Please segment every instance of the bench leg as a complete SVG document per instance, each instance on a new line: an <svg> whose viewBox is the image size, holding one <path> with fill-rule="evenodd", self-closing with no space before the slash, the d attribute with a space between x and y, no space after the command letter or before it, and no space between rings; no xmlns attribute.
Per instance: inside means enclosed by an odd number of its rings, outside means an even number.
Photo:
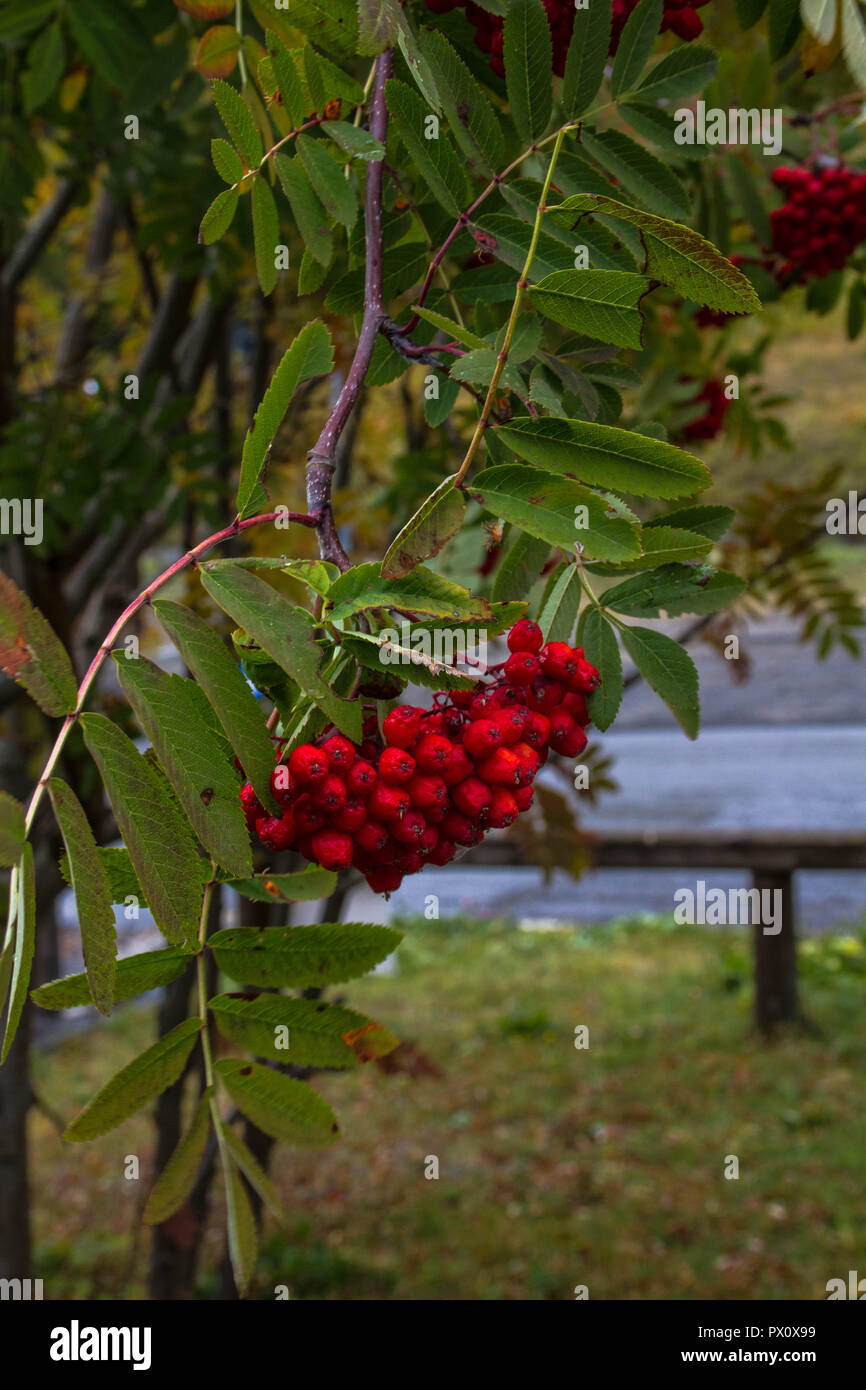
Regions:
<svg viewBox="0 0 866 1390"><path fill-rule="evenodd" d="M778 1024L795 1022L798 1017L798 999L793 901L792 871L788 870L756 870L753 874L753 886L759 890L779 891L781 895L782 913L782 929L777 935L765 935L761 924L754 925L755 969L755 1022L758 1030L768 1036Z"/></svg>

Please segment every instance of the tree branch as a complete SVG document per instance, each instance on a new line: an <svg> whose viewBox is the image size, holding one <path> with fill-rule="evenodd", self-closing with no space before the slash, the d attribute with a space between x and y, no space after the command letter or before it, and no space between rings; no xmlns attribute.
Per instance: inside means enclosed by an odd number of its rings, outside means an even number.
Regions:
<svg viewBox="0 0 866 1390"><path fill-rule="evenodd" d="M36 216L8 259L2 271L2 288L7 291L15 289L18 284L32 269L60 222L72 206L79 191L79 184L72 180L63 180L54 197Z"/></svg>
<svg viewBox="0 0 866 1390"><path fill-rule="evenodd" d="M371 361L377 337L385 318L383 295L382 162L370 163L366 175L365 208L366 260L364 310L361 329L354 357L338 399L316 443L307 458L307 503L309 513L319 513L317 531L321 556L344 570L351 565L335 528L331 508L331 495L338 443L356 404ZM385 84L392 70L392 52L386 49L377 59L369 121L369 132L384 144L387 133L387 110L385 100Z"/></svg>

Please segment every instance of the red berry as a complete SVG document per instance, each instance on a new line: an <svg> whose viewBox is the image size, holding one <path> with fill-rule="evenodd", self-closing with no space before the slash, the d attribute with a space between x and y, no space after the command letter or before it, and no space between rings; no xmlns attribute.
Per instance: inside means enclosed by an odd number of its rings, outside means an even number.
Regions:
<svg viewBox="0 0 866 1390"><path fill-rule="evenodd" d="M418 843L419 852L428 855L433 851L438 843L440 838L438 829L434 826L428 823Z"/></svg>
<svg viewBox="0 0 866 1390"><path fill-rule="evenodd" d="M464 732L463 743L467 753L475 760L486 758L502 745L503 739L502 728L497 725L492 718L479 720L469 725Z"/></svg>
<svg viewBox="0 0 866 1390"><path fill-rule="evenodd" d="M454 788L452 792L452 799L458 810L471 820L478 820L491 804L492 794L490 787L477 776L471 776Z"/></svg>
<svg viewBox="0 0 866 1390"><path fill-rule="evenodd" d="M471 721L478 721L482 719L491 717L500 707L500 699L499 690L492 688L488 688L475 695L469 707L469 717Z"/></svg>
<svg viewBox="0 0 866 1390"><path fill-rule="evenodd" d="M420 738L415 749L415 760L418 770L424 773L441 773L448 763L453 745L449 739L437 734L426 734Z"/></svg>
<svg viewBox="0 0 866 1390"><path fill-rule="evenodd" d="M513 653L519 652L538 653L543 645L543 634L541 628L531 620L524 618L518 621L508 634L507 643L509 650Z"/></svg>
<svg viewBox="0 0 866 1390"><path fill-rule="evenodd" d="M576 672L578 659L575 651L564 642L552 642L542 649L541 656L544 675L552 680L567 683Z"/></svg>
<svg viewBox="0 0 866 1390"><path fill-rule="evenodd" d="M293 811L295 822L299 832L305 835L310 835L323 828L326 818L325 813L314 805L309 794L303 793L294 804Z"/></svg>
<svg viewBox="0 0 866 1390"><path fill-rule="evenodd" d="M343 808L333 819L334 828L351 833L355 832L367 822L367 813L365 803L359 797L348 797Z"/></svg>
<svg viewBox="0 0 866 1390"><path fill-rule="evenodd" d="M366 875L369 886L375 893L389 893L395 891L400 887L403 875L396 868L388 867L372 870Z"/></svg>
<svg viewBox="0 0 866 1390"><path fill-rule="evenodd" d="M418 811L409 809L400 820L393 823L392 828L392 833L395 840L402 844L409 844L416 845L421 839L427 826L424 816Z"/></svg>
<svg viewBox="0 0 866 1390"><path fill-rule="evenodd" d="M294 780L303 785L324 779L328 775L329 767L327 755L320 749L310 744L302 744L293 750L289 759L289 769Z"/></svg>
<svg viewBox="0 0 866 1390"><path fill-rule="evenodd" d="M491 828L501 829L510 826L519 815L519 808L513 793L503 788L498 788L494 791L488 811L488 821Z"/></svg>
<svg viewBox="0 0 866 1390"><path fill-rule="evenodd" d="M570 714L577 724L584 727L590 723L590 717L587 709L585 693L569 691L564 698L562 708ZM526 741L532 742L531 738Z"/></svg>
<svg viewBox="0 0 866 1390"><path fill-rule="evenodd" d="M428 809L446 805L448 798L448 789L444 778L428 774L416 774L406 787L413 807L426 812Z"/></svg>
<svg viewBox="0 0 866 1390"><path fill-rule="evenodd" d="M364 798L368 797L377 783L378 777L374 767L368 762L358 758L351 766L346 776L346 786L348 794Z"/></svg>
<svg viewBox="0 0 866 1390"><path fill-rule="evenodd" d="M340 811L346 805L347 797L347 790L344 781L335 774L330 774L321 781L314 784L311 799L314 806L318 809L329 814L334 814Z"/></svg>
<svg viewBox="0 0 866 1390"><path fill-rule="evenodd" d="M437 866L443 867L449 863L453 858L457 847L454 842L441 835L434 849L429 854L429 862Z"/></svg>
<svg viewBox="0 0 866 1390"><path fill-rule="evenodd" d="M353 839L348 833L331 830L323 830L313 836L312 846L314 857L323 868L339 872L350 867L353 855Z"/></svg>
<svg viewBox="0 0 866 1390"><path fill-rule="evenodd" d="M373 855L377 855L384 850L390 839L389 831L384 824L368 819L355 834L356 843L365 851Z"/></svg>
<svg viewBox="0 0 866 1390"><path fill-rule="evenodd" d="M454 745L448 762L442 772L441 776L447 787L452 787L462 781L474 771L474 764L462 743Z"/></svg>
<svg viewBox="0 0 866 1390"><path fill-rule="evenodd" d="M332 771L339 772L347 770L355 760L355 749L349 740L341 735L333 735L322 744L322 750L328 758L329 764Z"/></svg>
<svg viewBox="0 0 866 1390"><path fill-rule="evenodd" d="M398 706L387 715L383 723L382 729L386 742L390 745L406 749L411 748L420 734L423 710L409 706Z"/></svg>
<svg viewBox="0 0 866 1390"><path fill-rule="evenodd" d="M452 812L443 820L440 834L447 839L452 840L457 844L466 847L477 844L484 835L475 823L465 816L457 812Z"/></svg>
<svg viewBox="0 0 866 1390"><path fill-rule="evenodd" d="M545 748L549 738L551 722L547 715L537 712L532 712L527 720L523 735L523 740L538 752Z"/></svg>
<svg viewBox="0 0 866 1390"><path fill-rule="evenodd" d="M523 735L530 719L535 717L525 705L513 705L499 711L490 721L502 731L502 745L508 747L517 742Z"/></svg>
<svg viewBox="0 0 866 1390"><path fill-rule="evenodd" d="M400 788L379 783L374 789L367 802L368 814L377 820L390 823L399 820L408 810L411 804L408 793Z"/></svg>
<svg viewBox="0 0 866 1390"><path fill-rule="evenodd" d="M528 652L515 652L507 660L504 667L505 676L515 686L528 686L535 680L539 672L540 665L538 656Z"/></svg>
<svg viewBox="0 0 866 1390"><path fill-rule="evenodd" d="M513 749L500 748L481 763L478 769L480 775L487 783L497 786L519 786L521 782L521 762L520 758Z"/></svg>
<svg viewBox="0 0 866 1390"><path fill-rule="evenodd" d="M383 782L393 786L409 782L414 775L416 766L415 759L403 748L395 746L385 749L379 758L378 769L379 776Z"/></svg>
<svg viewBox="0 0 866 1390"><path fill-rule="evenodd" d="M282 763L278 763L271 774L270 783L271 791L277 801L284 805L289 803L295 785L289 767Z"/></svg>
<svg viewBox="0 0 866 1390"><path fill-rule="evenodd" d="M256 821L256 830L261 841L265 848L278 852L289 848L293 843L296 837L295 828L291 812L284 818L265 817Z"/></svg>
<svg viewBox="0 0 866 1390"><path fill-rule="evenodd" d="M534 795L534 787L530 785L513 789L511 793L518 807L519 812L524 812L529 809L532 803Z"/></svg>
<svg viewBox="0 0 866 1390"><path fill-rule="evenodd" d="M541 678L533 683L527 694L527 701L531 708L539 712L548 713L557 708L561 703L565 692L562 684L556 680Z"/></svg>

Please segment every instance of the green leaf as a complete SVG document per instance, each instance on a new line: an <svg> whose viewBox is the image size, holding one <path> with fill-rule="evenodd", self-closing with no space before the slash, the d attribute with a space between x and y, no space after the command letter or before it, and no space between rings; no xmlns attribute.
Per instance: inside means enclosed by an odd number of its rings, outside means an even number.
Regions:
<svg viewBox="0 0 866 1390"><path fill-rule="evenodd" d="M320 673L321 652L314 639L315 625L309 614L295 605L255 575L237 566L227 565L209 571L206 564L202 569L202 583L211 596L297 684L343 733L354 742L361 741L361 705L336 695Z"/></svg>
<svg viewBox="0 0 866 1390"><path fill-rule="evenodd" d="M334 606L328 615L331 622L339 622L358 612L380 607L399 608L435 617L451 618L462 621L483 620L490 616L490 608L485 599L472 596L469 590L420 565L397 578L382 578L378 562L369 562L347 571L331 588L329 597Z"/></svg>
<svg viewBox="0 0 866 1390"><path fill-rule="evenodd" d="M149 1195L143 1214L143 1219L146 1223L155 1225L163 1223L179 1209L190 1193L206 1149L210 1125L210 1102L214 1088L208 1087L202 1094L189 1128L180 1140Z"/></svg>
<svg viewBox="0 0 866 1390"><path fill-rule="evenodd" d="M447 335L467 347L473 349L486 349L489 345L487 341L444 315L434 312L423 306L413 306L414 311L422 318Z"/></svg>
<svg viewBox="0 0 866 1390"><path fill-rule="evenodd" d="M598 608L590 608L586 614L581 637L586 658L598 669L602 679L601 685L590 694L587 702L588 710L595 725L602 733L612 725L621 705L624 687L621 655L615 629Z"/></svg>
<svg viewBox="0 0 866 1390"><path fill-rule="evenodd" d="M799 36L802 26L800 16L800 0L770 0L769 27L769 51L771 60L775 62L785 56L791 49ZM852 0L842 0L843 48L844 46L845 8Z"/></svg>
<svg viewBox="0 0 866 1390"><path fill-rule="evenodd" d="M194 64L198 71L206 78L225 78L235 69L238 51L244 41L233 24L211 26L202 36L195 55Z"/></svg>
<svg viewBox="0 0 866 1390"><path fill-rule="evenodd" d="M581 601L582 591L577 564L566 564L562 569L543 604L538 620L544 634L545 642L552 641L569 642L574 629Z"/></svg>
<svg viewBox="0 0 866 1390"><path fill-rule="evenodd" d="M190 1018L178 1025L114 1076L85 1107L67 1128L63 1136L66 1140L77 1142L102 1136L147 1104L179 1079L202 1027L201 1019Z"/></svg>
<svg viewBox="0 0 866 1390"><path fill-rule="evenodd" d="M402 934L390 928L374 924L340 923L267 928L241 927L219 931L209 938L218 968L232 979L251 985L311 987L342 982L365 974L390 955L402 941Z"/></svg>
<svg viewBox="0 0 866 1390"><path fill-rule="evenodd" d="M386 85L386 102L390 118L430 194L449 212L456 217L460 215L467 201L467 183L465 170L447 133L440 129L437 139L425 139L425 123L430 113L419 95L398 79L389 79Z"/></svg>
<svg viewBox="0 0 866 1390"><path fill-rule="evenodd" d="M221 191L208 208L201 222L199 231L200 239L204 244L209 245L219 241L232 224L239 201L239 192L236 186Z"/></svg>
<svg viewBox="0 0 866 1390"><path fill-rule="evenodd" d="M100 847L96 850L107 878L112 904L124 904L127 897L135 896L138 906L148 906L126 848ZM72 887L71 870L68 857L64 852L60 860L60 869L65 881ZM209 872L209 867L202 859L202 873Z"/></svg>
<svg viewBox="0 0 866 1390"><path fill-rule="evenodd" d="M657 630L634 626L624 626L621 631L623 645L637 668L650 686L668 706L689 738L696 739L699 727L698 673L690 656L677 642Z"/></svg>
<svg viewBox="0 0 866 1390"><path fill-rule="evenodd" d="M650 103L661 99L670 100L682 99L702 89L715 75L718 68L718 58L711 50L700 46L689 45L669 51L647 74L633 98Z"/></svg>
<svg viewBox="0 0 866 1390"><path fill-rule="evenodd" d="M153 609L211 704L233 749L262 804L275 812L278 808L269 789L274 760L273 746L257 701L234 659L215 631L188 607L166 600L159 600L153 603Z"/></svg>
<svg viewBox="0 0 866 1390"><path fill-rule="evenodd" d="M307 79L312 91L311 70L315 66L316 80L321 88L323 102L338 96L354 105L362 105L366 99L365 88L354 76L334 64L320 52L313 50L308 44L302 51Z"/></svg>
<svg viewBox="0 0 866 1390"><path fill-rule="evenodd" d="M23 806L5 791L0 791L0 867L12 869L19 861L25 839L25 815Z"/></svg>
<svg viewBox="0 0 866 1390"><path fill-rule="evenodd" d="M345 121L334 120L328 122L324 130L328 138L336 142L351 158L369 162L381 161L385 154L385 146L370 133Z"/></svg>
<svg viewBox="0 0 866 1390"><path fill-rule="evenodd" d="M861 87L866 84L866 30L860 10L854 0L841 0L841 28L842 48L846 63L852 76ZM780 22L780 43L785 42L790 31L784 32ZM773 51L772 35L773 29L773 12L771 8L771 57L777 56ZM795 14L791 16L792 24L799 16Z"/></svg>
<svg viewBox="0 0 866 1390"><path fill-rule="evenodd" d="M493 600L501 600L525 598L540 575L550 552L549 544L525 532L517 531L511 544L495 569L492 593Z"/></svg>
<svg viewBox="0 0 866 1390"><path fill-rule="evenodd" d="M673 117L659 105L649 104L634 99L623 101L619 108L620 113L636 132L652 142L663 156L673 159L682 159L683 149L677 139L679 127ZM693 159L703 159L710 156L710 147L696 143L689 146L689 157Z"/></svg>
<svg viewBox="0 0 866 1390"><path fill-rule="evenodd" d="M553 418L514 417L508 424L498 428L495 434L521 457L531 463L552 471L574 473L584 482L640 496L667 498L690 495L710 484L710 474L701 461L675 446L623 429L582 421Z"/></svg>
<svg viewBox="0 0 866 1390"><path fill-rule="evenodd" d="M438 398L427 398L425 392L424 413L426 422L431 429L435 429L442 425L449 416L456 402L460 389L460 384L439 372L434 372L439 385L439 393Z"/></svg>
<svg viewBox="0 0 866 1390"><path fill-rule="evenodd" d="M0 1059L0 1064L5 1062L16 1035L26 1000L35 946L35 921L36 911L34 862L32 844L25 843L19 864L13 872L9 887L10 901L10 916L15 930L10 993L5 1031Z"/></svg>
<svg viewBox="0 0 866 1390"><path fill-rule="evenodd" d="M612 68L610 87L612 96L616 98L632 89L640 76L658 35L663 16L664 0L643 0L631 12L621 36Z"/></svg>
<svg viewBox="0 0 866 1390"><path fill-rule="evenodd" d="M767 246L771 245L771 231L769 217L759 188L751 170L741 157L731 153L727 159L728 168L740 207L745 215L761 245Z"/></svg>
<svg viewBox="0 0 866 1390"><path fill-rule="evenodd" d="M110 1014L114 1000L116 969L116 941L115 920L110 886L84 810L75 794L61 778L53 777L47 783L53 807L63 838L69 862L78 918L84 962L93 1002L104 1016Z"/></svg>
<svg viewBox="0 0 866 1390"><path fill-rule="evenodd" d="M647 569L661 564L698 559L707 554L713 543L703 536L680 527L656 526L642 530L642 542L644 553L640 559L630 566L636 569Z"/></svg>
<svg viewBox="0 0 866 1390"><path fill-rule="evenodd" d="M336 874L311 863L303 870L291 873L271 875L265 874L246 879L228 879L227 885L243 896L260 902L287 902L312 901L328 897L336 888L337 878Z"/></svg>
<svg viewBox="0 0 866 1390"><path fill-rule="evenodd" d="M243 165L232 145L222 138L217 138L211 140L211 157L217 172L226 183L232 185L241 181L244 175Z"/></svg>
<svg viewBox="0 0 866 1390"><path fill-rule="evenodd" d="M290 0L290 10L283 16L280 11L275 12L274 0L250 0L251 7L263 29L270 27L278 29L284 23L294 30L299 30L307 37L327 51L353 57L357 51L358 35L358 21L356 0Z"/></svg>
<svg viewBox="0 0 866 1390"><path fill-rule="evenodd" d="M211 85L216 106L229 135L243 160L247 170L257 169L262 161L264 151L259 133L252 115L241 95L229 84L222 80L217 80Z"/></svg>
<svg viewBox="0 0 866 1390"><path fill-rule="evenodd" d="M553 546L560 546L571 552L579 541L594 558L618 561L634 558L640 551L637 525L613 514L604 498L571 480L554 476L539 469L531 470L516 465L487 468L475 477L470 486L470 495L486 510ZM578 527L578 507L586 508L587 526Z"/></svg>
<svg viewBox="0 0 866 1390"><path fill-rule="evenodd" d="M192 681L162 670L143 656L129 662L122 653L114 653L118 678L139 722L150 741L196 833L210 856L238 877L248 877L252 870L249 840L240 803L238 779L221 728L216 728L213 713L202 689Z"/></svg>
<svg viewBox="0 0 866 1390"><path fill-rule="evenodd" d="M452 660L440 659L429 653L429 643L413 647L410 634L404 638L402 623L400 629L384 629L376 635L359 632L345 634L342 640L343 648L365 667L383 675L400 678L416 685L434 689L472 689L477 682L477 675L468 676L457 669L455 663L461 660L461 652L452 650L450 654ZM418 631L421 624L412 629L406 621L405 627L412 632Z"/></svg>
<svg viewBox="0 0 866 1390"><path fill-rule="evenodd" d="M687 614L706 614L726 608L740 597L747 585L740 577L724 571L715 571L703 566L697 568L683 564L670 564L643 574L637 575L606 591L603 596L604 605L633 617L654 618L664 613L671 617Z"/></svg>
<svg viewBox="0 0 866 1390"><path fill-rule="evenodd" d="M267 994L252 998L225 994L211 999L209 1005L222 1035L262 1059L304 1066L351 1068L366 1060L385 1055L397 1046L397 1039L379 1024L352 1010L318 1001Z"/></svg>
<svg viewBox="0 0 866 1390"><path fill-rule="evenodd" d="M433 73L451 134L470 162L489 174L497 172L504 162L504 143L500 119L494 111L480 86L445 36L433 30L425 29L420 36L420 48Z"/></svg>
<svg viewBox="0 0 866 1390"><path fill-rule="evenodd" d="M151 40L130 9L116 5L106 6L99 0L76 0L73 5L63 7L64 16L85 59L110 86L123 90L137 70L148 63L151 57Z"/></svg>
<svg viewBox="0 0 866 1390"><path fill-rule="evenodd" d="M216 1064L215 1071L231 1097L245 1117L265 1133L277 1140L300 1146L324 1147L332 1143L338 1130L333 1110L312 1088L305 1083L277 1073L266 1066L237 1059L224 1059Z"/></svg>
<svg viewBox="0 0 866 1390"><path fill-rule="evenodd" d="M805 26L823 47L830 44L835 34L838 6L837 0L801 0L801 17Z"/></svg>
<svg viewBox="0 0 866 1390"><path fill-rule="evenodd" d="M237 498L238 516L245 517L275 436L284 418L294 393L302 382L328 374L333 368L333 355L330 334L322 322L317 319L306 325L293 341L284 354L259 405L244 442Z"/></svg>
<svg viewBox="0 0 866 1390"><path fill-rule="evenodd" d="M396 41L400 30L400 8L398 0L358 0L358 54L375 55L387 47L392 47Z"/></svg>
<svg viewBox="0 0 866 1390"><path fill-rule="evenodd" d="M291 158L283 154L276 154L273 159L281 185L288 201L299 232L309 253L324 267L330 266L333 256L333 240L324 208L316 195L308 178L299 157Z"/></svg>
<svg viewBox="0 0 866 1390"><path fill-rule="evenodd" d="M267 46L284 109L295 128L303 124L305 119L305 108L302 85L294 62L289 51L273 31L268 30L266 34Z"/></svg>
<svg viewBox="0 0 866 1390"><path fill-rule="evenodd" d="M258 176L253 183L251 201L255 255L258 280L264 295L271 293L277 282L279 274L276 264L276 248L280 238L279 219L273 194L264 176Z"/></svg>
<svg viewBox="0 0 866 1390"><path fill-rule="evenodd" d="M59 22L54 22L39 35L28 50L28 66L22 75L25 113L30 116L50 97L57 87L65 69L66 55L62 29Z"/></svg>
<svg viewBox="0 0 866 1390"><path fill-rule="evenodd" d="M735 0L738 20L741 30L746 30L759 21L767 6L767 0Z"/></svg>
<svg viewBox="0 0 866 1390"><path fill-rule="evenodd" d="M180 977L193 962L194 956L175 947L162 949L120 959L117 963L112 1003L120 1002L160 987ZM55 1010L85 1006L93 1003L86 973L78 973L46 983L31 992L31 998L42 1008Z"/></svg>
<svg viewBox="0 0 866 1390"><path fill-rule="evenodd" d="M497 367L498 359L497 353L490 347L478 350L471 350L455 361L450 370L450 379L460 382L466 382L485 388L489 387ZM521 393L526 390L526 381L516 367L506 364L500 373L498 385L500 390L509 390Z"/></svg>
<svg viewBox="0 0 866 1390"><path fill-rule="evenodd" d="M85 713L80 720L87 746L97 765L123 839L157 925L169 941L177 944L197 937L203 892L199 855L188 822L157 771L140 755L133 742L105 716Z"/></svg>
<svg viewBox="0 0 866 1390"><path fill-rule="evenodd" d="M220 1129L229 1152L248 1181L272 1212L283 1225L287 1224L287 1218L274 1185L249 1148L228 1124L220 1123Z"/></svg>
<svg viewBox="0 0 866 1390"><path fill-rule="evenodd" d="M0 41L17 37L39 27L47 20L53 17L58 8L58 0L8 0L0 12Z"/></svg>
<svg viewBox="0 0 866 1390"><path fill-rule="evenodd" d="M540 0L511 0L505 17L503 52L508 99L512 118L523 145L530 145L542 135L549 124L552 106L552 74L553 58L551 33L546 12Z"/></svg>
<svg viewBox="0 0 866 1390"><path fill-rule="evenodd" d="M573 120L582 115L588 110L600 87L608 55L612 20L611 0L592 0L591 4L575 10L573 30L566 61L562 92L563 109L568 119Z"/></svg>
<svg viewBox="0 0 866 1390"><path fill-rule="evenodd" d="M224 1163L229 1254L236 1286L240 1297L244 1297L255 1269L258 1255L258 1235L255 1217L249 1198L236 1166L230 1158L226 1157Z"/></svg>
<svg viewBox="0 0 866 1390"><path fill-rule="evenodd" d="M529 292L534 306L548 318L572 330L620 347L639 349L643 346L643 316L638 306L652 284L646 277L617 270L558 270L532 286Z"/></svg>
<svg viewBox="0 0 866 1390"><path fill-rule="evenodd" d="M584 131L582 141L584 149L623 185L625 189L656 212L666 217L686 218L690 210L689 198L683 186L667 166L648 150L619 131L610 129L596 134Z"/></svg>
<svg viewBox="0 0 866 1390"><path fill-rule="evenodd" d="M582 194L571 197L550 212L565 226L573 219L589 212L609 213L639 228L646 253L645 273L671 287L684 297L711 308L733 313L759 312L761 305L753 288L745 276L708 241L692 229L631 207L614 199L592 194Z"/></svg>
<svg viewBox="0 0 866 1390"><path fill-rule="evenodd" d="M383 280L383 301L387 303L401 293L419 282L423 276L428 257L425 247L419 243L410 243L396 247L385 253ZM324 307L333 314L353 314L362 312L365 301L365 267L361 265L350 270L338 279L327 294Z"/></svg>
<svg viewBox="0 0 866 1390"><path fill-rule="evenodd" d="M717 505L700 505L694 507L682 508L650 520L644 524L644 532L661 525L666 527L679 526L713 540L720 540L729 528L735 516L734 508Z"/></svg>
<svg viewBox="0 0 866 1390"><path fill-rule="evenodd" d="M476 226L495 242L484 247L516 270L522 272L532 237L532 229L517 217L496 213L477 219ZM542 232L538 239L533 261L534 274L549 274L557 270L574 268L574 249L568 248ZM481 271L472 271L471 275L478 276Z"/></svg>
<svg viewBox="0 0 866 1390"><path fill-rule="evenodd" d="M465 513L465 499L461 491L454 487L455 474L446 478L424 502L391 543L382 561L380 575L386 579L401 579L422 561L435 556L460 529Z"/></svg>
<svg viewBox="0 0 866 1390"><path fill-rule="evenodd" d="M55 717L74 711L77 699L77 685L71 662L64 648L43 615L9 577L0 570L0 668L24 688L44 713Z"/></svg>
<svg viewBox="0 0 866 1390"><path fill-rule="evenodd" d="M296 142L298 153L315 192L331 218L347 227L352 227L357 219L358 207L352 182L344 177L341 165L332 157L324 143L307 135L298 135Z"/></svg>

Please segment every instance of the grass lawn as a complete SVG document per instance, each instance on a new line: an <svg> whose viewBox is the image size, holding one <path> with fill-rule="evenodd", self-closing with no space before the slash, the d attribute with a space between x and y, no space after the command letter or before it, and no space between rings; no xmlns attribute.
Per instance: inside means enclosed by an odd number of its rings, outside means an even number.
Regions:
<svg viewBox="0 0 866 1390"><path fill-rule="evenodd" d="M416 1045L441 1074L387 1075L375 1065L319 1077L317 1086L339 1112L343 1138L328 1152L278 1149L272 1171L291 1220L287 1238L268 1217L264 1252L252 1296L270 1298L277 1283L288 1283L293 1298L370 1299L570 1299L583 1283L593 1299L822 1299L828 1279L866 1268L865 1113L862 1103L866 1040L862 1026L864 945L853 937L804 948L803 994L817 1031L762 1044L749 1032L748 949L742 934L648 923L530 934L504 923L461 920L407 923L397 974L372 976L346 987L346 998ZM64 1145L41 1112L32 1119L37 1267L47 1298L143 1296L147 1236L133 1253L130 1230L148 1188L153 1129L146 1114L91 1144ZM112 1023L37 1059L35 1083L47 1102L68 1119L108 1076L151 1040L152 1013L124 1009ZM220 1251L222 1208L219 1202L198 1295L208 1297ZM124 1159L133 1153L141 1158L142 1181L124 1179ZM423 1177L428 1155L439 1158L439 1180ZM739 1180L723 1176L728 1154L739 1159ZM573 1045L577 1025L589 1027L589 1049Z"/></svg>

